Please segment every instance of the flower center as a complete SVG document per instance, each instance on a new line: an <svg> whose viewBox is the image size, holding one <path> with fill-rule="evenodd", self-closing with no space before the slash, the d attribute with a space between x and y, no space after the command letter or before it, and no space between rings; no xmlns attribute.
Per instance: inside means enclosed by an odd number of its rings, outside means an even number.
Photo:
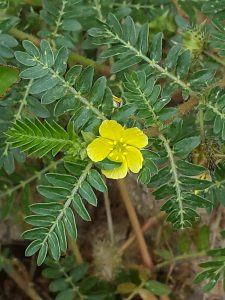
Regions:
<svg viewBox="0 0 225 300"><path fill-rule="evenodd" d="M113 141L112 144L111 151L113 151L109 154L109 158L116 161L122 161L124 160L127 153L126 149L127 145L124 141L122 137L120 140L121 141Z"/></svg>

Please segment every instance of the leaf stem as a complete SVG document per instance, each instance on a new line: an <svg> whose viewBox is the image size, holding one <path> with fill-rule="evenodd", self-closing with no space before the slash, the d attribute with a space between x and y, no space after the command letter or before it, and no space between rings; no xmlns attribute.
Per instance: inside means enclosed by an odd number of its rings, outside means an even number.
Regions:
<svg viewBox="0 0 225 300"><path fill-rule="evenodd" d="M73 188L70 195L68 196L66 201L57 217L55 221L49 229L49 230L44 239L42 242L42 245L44 245L47 241L51 233L52 232L53 232L58 223L63 217L67 208L70 206L75 194L76 194L82 183L85 179L93 164L91 163L93 162L89 162L84 170L76 183Z"/></svg>
<svg viewBox="0 0 225 300"><path fill-rule="evenodd" d="M43 62L38 59L37 58L37 62L46 69L47 68L49 72L53 75L54 78L58 78L61 83L78 99L81 103L85 105L86 108L91 110L98 118L102 120L106 120L107 118L95 107L85 98L78 92L77 93L76 89L72 86L54 70L46 66Z"/></svg>
<svg viewBox="0 0 225 300"><path fill-rule="evenodd" d="M156 265L156 269L160 269L171 264L173 264L181 260L183 260L193 258L202 257L207 255L205 251L201 251L201 252L185 254L180 255L165 261Z"/></svg>
<svg viewBox="0 0 225 300"><path fill-rule="evenodd" d="M21 116L23 108L27 105L27 99L29 92L31 86L33 82L33 80L30 80L27 85L25 91L23 98L19 101L20 103L18 110L15 114L13 118L13 121L11 122L15 123L17 120L21 119ZM9 148L10 144L8 143L6 143L5 148L3 152L3 156L4 155L6 156L8 153Z"/></svg>
<svg viewBox="0 0 225 300"><path fill-rule="evenodd" d="M160 134L159 133L159 137L163 143L165 148L167 152L170 163L172 174L174 182L174 186L176 191L177 198L176 200L179 206L180 221L181 227L182 228L183 228L184 222L184 216L183 201L182 193L179 180L177 169L174 158L173 153L167 140L164 135Z"/></svg>
<svg viewBox="0 0 225 300"><path fill-rule="evenodd" d="M17 185L12 188L11 188L6 191L2 193L0 193L0 198L4 197L5 196L10 195L14 192L20 189L25 187L26 185L39 178L40 178L41 174L43 174L50 170L50 169L54 168L64 160L62 159L59 160L54 162L53 162L49 165L40 171L35 172L35 174L27 179L20 182L21 183Z"/></svg>
<svg viewBox="0 0 225 300"><path fill-rule="evenodd" d="M115 39L120 43L126 48L130 50L135 53L136 56L140 57L150 65L150 67L151 67L157 70L163 75L164 75L169 78L174 82L178 84L184 89L188 90L190 95L195 97L199 95L198 94L190 88L189 84L184 82L178 77L177 77L171 73L165 68L162 67L153 60L152 60L145 55L139 50L134 47L128 42L127 42L122 39L117 35L108 30L107 29L107 33Z"/></svg>

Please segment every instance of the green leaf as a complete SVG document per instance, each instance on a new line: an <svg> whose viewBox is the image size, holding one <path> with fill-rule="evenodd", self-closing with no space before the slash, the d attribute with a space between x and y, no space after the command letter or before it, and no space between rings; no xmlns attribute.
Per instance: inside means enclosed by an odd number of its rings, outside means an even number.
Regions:
<svg viewBox="0 0 225 300"><path fill-rule="evenodd" d="M196 176L200 174L201 174L207 170L202 166L196 165L191 163L187 161L181 160L179 160L176 164L178 168L180 173L183 175L190 176Z"/></svg>
<svg viewBox="0 0 225 300"><path fill-rule="evenodd" d="M207 251L207 253L209 256L216 257L221 256L225 256L225 248L217 248L219 249L214 249Z"/></svg>
<svg viewBox="0 0 225 300"><path fill-rule="evenodd" d="M84 181L81 185L79 189L79 193L84 199L88 201L88 203L89 203L94 206L97 206L97 198L91 187L88 182Z"/></svg>
<svg viewBox="0 0 225 300"><path fill-rule="evenodd" d="M77 266L70 272L70 276L71 276L74 282L77 282L83 278L86 274L88 270L89 266L87 263L83 263Z"/></svg>
<svg viewBox="0 0 225 300"><path fill-rule="evenodd" d="M29 111L34 113L37 117L43 118L47 118L50 117L50 113L46 107L42 104L41 104L39 100L33 97L29 97L27 100L27 106Z"/></svg>
<svg viewBox="0 0 225 300"><path fill-rule="evenodd" d="M191 61L191 54L189 50L185 51L179 56L177 61L176 72L178 76L182 79L185 78L188 73Z"/></svg>
<svg viewBox="0 0 225 300"><path fill-rule="evenodd" d="M107 192L107 187L105 182L100 174L96 170L92 169L89 173L87 177L87 180L91 185L93 187L97 190L100 190L98 191L105 193L103 192Z"/></svg>
<svg viewBox="0 0 225 300"><path fill-rule="evenodd" d="M60 222L57 222L57 224L55 228L55 232L57 235L59 243L60 248L62 252L66 252L67 248L67 242L65 228L64 223L62 221L58 221Z"/></svg>
<svg viewBox="0 0 225 300"><path fill-rule="evenodd" d="M167 286L166 285L154 280L151 280L147 282L146 281L145 286L147 289L148 290L153 293L153 294L158 296L169 295L171 291L169 287Z"/></svg>
<svg viewBox="0 0 225 300"><path fill-rule="evenodd" d="M69 234L72 238L77 239L77 230L75 218L74 214L71 208L69 207L67 207L64 214L64 218L63 218L65 226Z"/></svg>
<svg viewBox="0 0 225 300"><path fill-rule="evenodd" d="M46 203L36 203L31 205L30 208L33 213L41 215L50 215L55 213L62 209L62 205L59 203L51 202L53 203L50 202Z"/></svg>
<svg viewBox="0 0 225 300"><path fill-rule="evenodd" d="M41 215L43 216L35 215L30 215L32 216L27 216L25 219L25 221L29 224L33 225L34 226L46 227L51 225L54 222L55 218L51 215Z"/></svg>
<svg viewBox="0 0 225 300"><path fill-rule="evenodd" d="M81 196L80 198L79 194L75 194L77 195L74 195L74 197L72 201L72 204L75 210L82 219L86 221L90 221L91 219L91 218L82 201Z"/></svg>
<svg viewBox="0 0 225 300"><path fill-rule="evenodd" d="M52 292L57 292L67 290L69 286L69 283L63 278L59 278L61 279L56 279L51 282L49 286L49 290Z"/></svg>
<svg viewBox="0 0 225 300"><path fill-rule="evenodd" d="M23 238L25 239L29 239L33 240L35 239L40 240L44 239L48 231L47 229L43 227L38 227L40 228L35 228L25 231L22 235Z"/></svg>
<svg viewBox="0 0 225 300"><path fill-rule="evenodd" d="M39 252L37 259L37 265L40 266L45 260L47 255L48 249L48 244L45 242L42 246L42 247Z"/></svg>
<svg viewBox="0 0 225 300"><path fill-rule="evenodd" d="M48 182L57 188L57 187L61 187L69 190L73 188L75 181L76 183L76 179L75 177L67 174L53 173L47 173L46 175L45 173L45 178L46 178Z"/></svg>
<svg viewBox="0 0 225 300"><path fill-rule="evenodd" d="M56 268L54 262L52 266L52 264L50 264L50 267L44 268L43 272L42 270L42 275L47 278L53 279L57 279L62 277L63 273L61 272L63 271L58 268Z"/></svg>
<svg viewBox="0 0 225 300"><path fill-rule="evenodd" d="M184 138L184 139L174 144L174 151L176 154L177 155L181 157L185 157L194 149L199 145L201 141L199 136L195 136L195 137Z"/></svg>
<svg viewBox="0 0 225 300"><path fill-rule="evenodd" d="M149 29L148 24L143 24L145 25L141 26L139 33L137 45L138 49L145 55L146 55L148 51L149 41L148 43Z"/></svg>
<svg viewBox="0 0 225 300"><path fill-rule="evenodd" d="M59 260L60 256L60 247L58 238L55 232L51 232L48 238L49 247L51 251L52 255L52 256L55 260Z"/></svg>
<svg viewBox="0 0 225 300"><path fill-rule="evenodd" d="M4 65L0 65L0 98L4 96L5 96L5 94L9 92L11 87L16 83L19 81L19 72L17 68L10 66Z"/></svg>
<svg viewBox="0 0 225 300"><path fill-rule="evenodd" d="M40 53L38 49L33 43L28 40L24 40L22 43L22 44L24 48L27 52L27 53L33 57L39 58L40 57Z"/></svg>
<svg viewBox="0 0 225 300"><path fill-rule="evenodd" d="M56 296L55 300L74 300L75 296L75 291L72 289L68 289L66 290L61 292Z"/></svg>
<svg viewBox="0 0 225 300"><path fill-rule="evenodd" d="M25 256L31 256L36 253L40 249L42 245L42 241L40 240L34 240L27 248L25 252Z"/></svg>
<svg viewBox="0 0 225 300"><path fill-rule="evenodd" d="M112 170L120 166L122 164L119 162L115 162L108 159L104 159L103 161L99 162L96 163L96 166L101 169L106 170Z"/></svg>
<svg viewBox="0 0 225 300"><path fill-rule="evenodd" d="M112 69L111 68L112 73L117 73L136 64L140 62L143 59L139 57L133 55L133 53L129 53L131 54L126 54L126 56L122 57L120 60L113 64Z"/></svg>
<svg viewBox="0 0 225 300"><path fill-rule="evenodd" d="M36 64L36 63L32 56L25 52L19 51L15 51L15 53L14 54L16 59L22 64L28 66L35 66Z"/></svg>
<svg viewBox="0 0 225 300"><path fill-rule="evenodd" d="M162 54L162 44L163 34L160 32L158 33L153 37L152 44L150 50L150 56L153 61L158 62L161 60Z"/></svg>
<svg viewBox="0 0 225 300"><path fill-rule="evenodd" d="M7 132L8 140L12 147L19 147L23 151L28 151L30 155L35 154L41 157L52 151L53 157L64 147L73 142L69 140L69 136L65 130L59 125L55 122L49 124L46 120L43 124L37 119L33 121L26 119L23 121L18 120Z"/></svg>
<svg viewBox="0 0 225 300"><path fill-rule="evenodd" d="M220 277L220 273L216 273L214 274L210 277L209 281L203 288L203 292L206 293L207 293L215 287Z"/></svg>
<svg viewBox="0 0 225 300"><path fill-rule="evenodd" d="M51 47L48 41L44 40L41 40L40 47L42 55L41 59L44 64L45 65L49 67L52 67L54 63L54 55Z"/></svg>
<svg viewBox="0 0 225 300"><path fill-rule="evenodd" d="M89 97L90 100L89 101L95 105L99 105L102 102L104 95L106 87L106 79L105 77L101 77L97 79L91 89Z"/></svg>
<svg viewBox="0 0 225 300"><path fill-rule="evenodd" d="M70 195L70 190L67 189L62 187L44 186L38 186L37 189L40 194L46 198L51 200L58 201L65 199Z"/></svg>
<svg viewBox="0 0 225 300"><path fill-rule="evenodd" d="M78 21L71 19L67 19L63 20L63 23L61 27L63 30L72 31L77 31L81 30L82 26L81 25Z"/></svg>

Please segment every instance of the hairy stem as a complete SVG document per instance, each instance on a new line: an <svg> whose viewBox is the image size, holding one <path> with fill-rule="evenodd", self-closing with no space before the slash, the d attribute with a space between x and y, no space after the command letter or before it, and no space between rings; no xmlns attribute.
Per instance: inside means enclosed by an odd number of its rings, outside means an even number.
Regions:
<svg viewBox="0 0 225 300"><path fill-rule="evenodd" d="M180 219L181 228L183 227L184 223L184 217L183 200L182 193L178 175L177 169L174 158L173 153L170 147L169 143L165 137L161 134L159 134L159 137L162 141L167 152L168 157L170 162L171 169L174 182L174 186L176 191L177 198L176 199L177 204L178 202Z"/></svg>

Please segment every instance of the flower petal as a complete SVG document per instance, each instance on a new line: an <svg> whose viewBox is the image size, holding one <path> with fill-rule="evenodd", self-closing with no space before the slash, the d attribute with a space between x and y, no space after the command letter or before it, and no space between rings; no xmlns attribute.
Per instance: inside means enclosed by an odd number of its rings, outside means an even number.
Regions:
<svg viewBox="0 0 225 300"><path fill-rule="evenodd" d="M148 138L139 128L135 127L133 128L129 128L124 130L124 132L122 136L124 140L125 143L129 145L134 146L138 148L142 148L146 146L147 146L148 142Z"/></svg>
<svg viewBox="0 0 225 300"><path fill-rule="evenodd" d="M121 137L124 131L124 129L120 124L113 120L104 120L100 126L99 128L99 132L102 137L107 138L109 139L118 141Z"/></svg>
<svg viewBox="0 0 225 300"><path fill-rule="evenodd" d="M112 150L112 143L110 140L100 137L95 139L88 145L87 149L87 153L89 157L92 161L97 162L101 161L107 157L108 155Z"/></svg>
<svg viewBox="0 0 225 300"><path fill-rule="evenodd" d="M142 167L143 159L142 153L136 148L131 146L127 146L126 149L127 154L126 157L128 168L134 173L138 173Z"/></svg>
<svg viewBox="0 0 225 300"><path fill-rule="evenodd" d="M104 175L108 178L115 179L121 179L125 177L126 177L128 170L127 163L125 160L119 167L112 170L101 170Z"/></svg>

